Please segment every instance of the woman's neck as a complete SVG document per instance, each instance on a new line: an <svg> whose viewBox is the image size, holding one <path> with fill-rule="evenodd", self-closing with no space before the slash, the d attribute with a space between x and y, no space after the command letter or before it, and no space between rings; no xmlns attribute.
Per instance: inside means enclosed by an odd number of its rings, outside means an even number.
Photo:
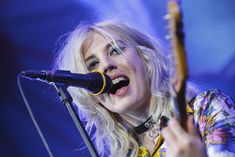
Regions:
<svg viewBox="0 0 235 157"><path fill-rule="evenodd" d="M144 109L142 109L137 112L127 114L121 114L120 116L127 122L134 127L140 126L142 124L151 116L151 112L150 110L154 108L153 105L156 105L156 99L153 97L151 97L149 105L146 105ZM151 152L153 151L155 144L156 140L157 141L159 133L157 130L156 135L155 137L150 137L149 130L142 133L138 134L138 138L141 142L141 145L145 147ZM157 128L154 128L159 126L155 126L151 129L155 129Z"/></svg>
<svg viewBox="0 0 235 157"><path fill-rule="evenodd" d="M146 121L147 117L148 119L149 113L147 112L141 112L143 113L131 114L126 114L128 113L119 115L126 121L134 127L139 125Z"/></svg>
<svg viewBox="0 0 235 157"><path fill-rule="evenodd" d="M134 127L138 126L144 123L150 116L151 112L150 110L153 108L152 105L156 105L156 102L154 97L151 97L149 101L146 105L142 105L145 107L139 108L139 109L129 113L120 114L121 117L130 124Z"/></svg>

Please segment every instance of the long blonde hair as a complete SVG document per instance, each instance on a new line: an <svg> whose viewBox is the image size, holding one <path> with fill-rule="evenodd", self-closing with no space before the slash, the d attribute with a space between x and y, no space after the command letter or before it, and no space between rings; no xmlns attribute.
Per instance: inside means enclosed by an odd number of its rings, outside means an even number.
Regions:
<svg viewBox="0 0 235 157"><path fill-rule="evenodd" d="M150 115L153 115L154 119L158 119L162 115L170 117L172 116L172 108L169 99L169 67L168 61L159 41L121 22L111 21L102 22L93 24L81 24L69 35L62 49L58 54L55 64L55 69L68 70L75 73L87 73L88 71L83 56L83 45L86 39L88 39L94 31L99 33L106 38L112 39L117 35L125 42L131 43L131 45L135 48L147 69L147 78L151 83L151 90L154 97L156 97L156 104L152 106ZM84 90L79 88L69 87L69 91L73 98L75 106L77 106L80 117L86 122L85 127L89 134L93 133L91 138L94 140L99 153L102 156L109 154L109 156L132 156L136 156L138 152L139 144L134 136L130 125L128 124L116 114L108 110L93 97Z"/></svg>

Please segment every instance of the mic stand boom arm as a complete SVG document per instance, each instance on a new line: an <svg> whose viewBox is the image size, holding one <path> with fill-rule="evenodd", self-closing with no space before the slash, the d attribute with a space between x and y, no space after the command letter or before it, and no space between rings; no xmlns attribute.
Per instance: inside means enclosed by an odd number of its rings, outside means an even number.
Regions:
<svg viewBox="0 0 235 157"><path fill-rule="evenodd" d="M90 153L92 157L98 157L98 154L87 133L77 112L73 104L72 103L73 100L71 96L67 90L67 86L63 84L57 84L53 83L53 87L54 86L56 90L58 95L59 95L61 103L65 105L67 108L74 122L82 137L87 146Z"/></svg>

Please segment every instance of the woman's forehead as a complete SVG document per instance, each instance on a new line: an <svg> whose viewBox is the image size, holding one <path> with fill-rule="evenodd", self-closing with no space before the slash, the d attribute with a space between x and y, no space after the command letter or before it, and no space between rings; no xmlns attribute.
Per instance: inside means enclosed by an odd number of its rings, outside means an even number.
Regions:
<svg viewBox="0 0 235 157"><path fill-rule="evenodd" d="M124 39L119 36L115 34L111 34L107 35L101 34L100 32L94 31L91 33L90 33L84 41L82 45L82 55L85 57L87 54L90 48L93 44L94 42L96 43L100 43L98 42L100 41L104 41L99 44L104 44L104 47L108 45L109 43L109 45L124 44L127 42L125 41L124 40ZM96 47L101 46L99 45L95 45Z"/></svg>

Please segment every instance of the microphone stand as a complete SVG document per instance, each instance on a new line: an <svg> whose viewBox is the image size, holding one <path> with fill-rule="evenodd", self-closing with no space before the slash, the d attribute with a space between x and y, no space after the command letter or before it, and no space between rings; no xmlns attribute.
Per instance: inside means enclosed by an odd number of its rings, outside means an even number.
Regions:
<svg viewBox="0 0 235 157"><path fill-rule="evenodd" d="M67 86L63 84L57 84L53 83L53 85L55 88L62 104L64 104L67 108L74 122L82 137L87 146L90 153L92 157L98 157L98 154L87 133L83 125L81 120L80 119L78 114L72 102L73 100L71 96L67 90Z"/></svg>

